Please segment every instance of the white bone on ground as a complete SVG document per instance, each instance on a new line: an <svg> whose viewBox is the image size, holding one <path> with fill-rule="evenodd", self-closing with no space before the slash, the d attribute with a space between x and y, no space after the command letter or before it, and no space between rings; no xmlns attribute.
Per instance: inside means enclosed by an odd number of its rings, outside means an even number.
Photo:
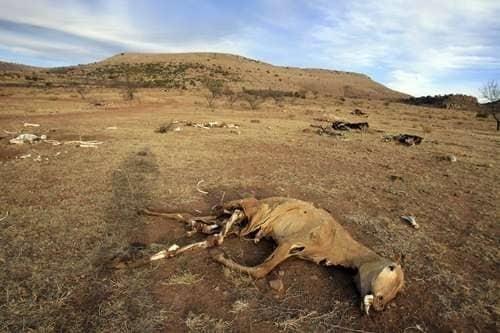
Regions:
<svg viewBox="0 0 500 333"><path fill-rule="evenodd" d="M179 245L175 244L173 244L173 245L169 247L167 251L170 252L172 252L177 250L181 247Z"/></svg>
<svg viewBox="0 0 500 333"><path fill-rule="evenodd" d="M420 228L419 227L418 223L416 221L416 217L412 216L401 216L401 220L402 219L407 222L413 227L416 229Z"/></svg>
<svg viewBox="0 0 500 333"><path fill-rule="evenodd" d="M159 252L150 257L150 261L153 261L162 259L166 257L167 253L167 251L165 250L163 250Z"/></svg>

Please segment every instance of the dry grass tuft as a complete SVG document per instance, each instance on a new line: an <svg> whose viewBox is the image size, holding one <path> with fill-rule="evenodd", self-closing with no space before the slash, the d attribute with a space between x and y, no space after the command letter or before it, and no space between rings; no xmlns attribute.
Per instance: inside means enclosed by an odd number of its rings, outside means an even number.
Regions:
<svg viewBox="0 0 500 333"><path fill-rule="evenodd" d="M206 314L194 314L191 311L185 321L185 324L190 332L197 332L202 333L209 332L220 333L227 332L230 327L230 322L219 319L212 318Z"/></svg>
<svg viewBox="0 0 500 333"><path fill-rule="evenodd" d="M180 274L176 274L171 277L165 282L162 284L169 285L190 285L195 284L203 280L203 276L202 278L199 274L194 274L188 271Z"/></svg>
<svg viewBox="0 0 500 333"><path fill-rule="evenodd" d="M238 300L233 303L231 312L234 313L239 313L247 310L249 307L250 306L248 302L244 300Z"/></svg>
<svg viewBox="0 0 500 333"><path fill-rule="evenodd" d="M254 280L247 274L233 270L230 269L226 267L223 267L223 273L226 279L230 281L233 285L239 288L243 288L253 286L254 284Z"/></svg>

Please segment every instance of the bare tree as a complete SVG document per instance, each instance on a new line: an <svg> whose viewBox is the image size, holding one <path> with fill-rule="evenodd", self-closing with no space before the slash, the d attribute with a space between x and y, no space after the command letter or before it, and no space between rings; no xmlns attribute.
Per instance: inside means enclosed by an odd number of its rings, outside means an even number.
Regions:
<svg viewBox="0 0 500 333"><path fill-rule="evenodd" d="M493 116L497 122L497 131L500 131L500 101L500 88L496 80L491 80L484 84L484 85L480 90L481 95L489 102L488 105L490 107L489 111Z"/></svg>
<svg viewBox="0 0 500 333"><path fill-rule="evenodd" d="M255 94L253 94L248 92L244 92L241 96L249 105L252 110L257 110L261 104L266 100L259 95Z"/></svg>
<svg viewBox="0 0 500 333"><path fill-rule="evenodd" d="M129 101L133 100L137 89L135 83L131 81L130 76L130 69L126 67L125 74L125 82L123 94L124 99Z"/></svg>
<svg viewBox="0 0 500 333"><path fill-rule="evenodd" d="M214 107L215 99L220 96L221 96L223 91L224 85L222 81L221 80L211 79L205 79L203 83L204 83L205 88L209 91L205 94L205 98L207 102L207 104L210 108Z"/></svg>
<svg viewBox="0 0 500 333"><path fill-rule="evenodd" d="M223 93L224 97L225 95L229 106L232 107L233 107L234 103L240 98L240 94L239 94L228 87L225 87L222 93Z"/></svg>

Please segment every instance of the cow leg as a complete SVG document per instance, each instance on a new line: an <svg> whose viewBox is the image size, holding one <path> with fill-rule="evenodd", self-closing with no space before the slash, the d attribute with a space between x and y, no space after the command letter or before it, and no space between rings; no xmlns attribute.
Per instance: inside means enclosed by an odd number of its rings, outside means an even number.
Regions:
<svg viewBox="0 0 500 333"><path fill-rule="evenodd" d="M240 271L248 274L257 279L264 277L268 274L277 266L288 258L295 255L300 252L294 251L296 249L303 249L303 247L290 243L284 243L279 245L271 255L261 264L257 266L252 267L240 265L232 260L227 258L221 253L214 255L213 258L216 261L232 269Z"/></svg>

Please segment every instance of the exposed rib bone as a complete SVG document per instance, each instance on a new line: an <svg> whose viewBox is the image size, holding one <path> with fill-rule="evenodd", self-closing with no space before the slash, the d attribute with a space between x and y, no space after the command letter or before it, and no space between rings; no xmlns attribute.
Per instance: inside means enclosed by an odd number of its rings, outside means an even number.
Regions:
<svg viewBox="0 0 500 333"><path fill-rule="evenodd" d="M196 187L197 191L203 194L208 194L208 192L200 189L199 187L204 181L205 180L201 180L197 183Z"/></svg>

